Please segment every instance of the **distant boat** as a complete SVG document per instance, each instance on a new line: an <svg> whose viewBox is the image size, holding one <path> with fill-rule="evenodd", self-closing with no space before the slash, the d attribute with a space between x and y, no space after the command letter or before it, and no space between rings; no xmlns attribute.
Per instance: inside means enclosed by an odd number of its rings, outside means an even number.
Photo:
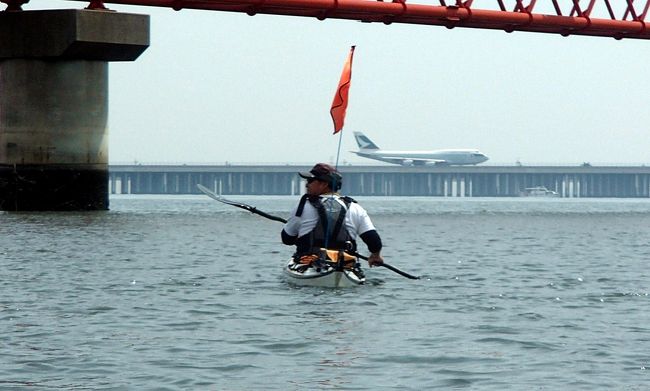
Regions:
<svg viewBox="0 0 650 391"><path fill-rule="evenodd" d="M538 187L525 188L524 191L520 192L520 196L525 197L559 197L559 194L555 191L549 190L545 187L541 186L536 186Z"/></svg>

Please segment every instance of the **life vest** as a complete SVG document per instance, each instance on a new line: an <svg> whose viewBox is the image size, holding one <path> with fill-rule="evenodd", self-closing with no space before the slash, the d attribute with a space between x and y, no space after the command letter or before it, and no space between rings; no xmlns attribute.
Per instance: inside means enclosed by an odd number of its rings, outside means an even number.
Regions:
<svg viewBox="0 0 650 391"><path fill-rule="evenodd" d="M350 204L356 201L349 197L330 196L320 197L311 197L304 195L301 199L296 212L296 216L301 216L306 202L309 202L317 211L319 218L317 223L313 230L308 234L309 246L315 253L322 248L329 249L349 249L352 239L345 225L345 218ZM339 202L340 199L343 203Z"/></svg>

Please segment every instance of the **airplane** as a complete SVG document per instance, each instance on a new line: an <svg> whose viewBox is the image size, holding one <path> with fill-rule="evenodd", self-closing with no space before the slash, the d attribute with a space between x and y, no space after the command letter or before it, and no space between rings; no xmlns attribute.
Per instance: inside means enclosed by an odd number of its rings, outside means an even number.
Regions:
<svg viewBox="0 0 650 391"><path fill-rule="evenodd" d="M405 166L423 166L446 165L475 165L487 161L488 157L476 149L450 149L430 151L392 151L382 150L363 133L354 131L354 135L360 151L353 152L359 156L367 158Z"/></svg>

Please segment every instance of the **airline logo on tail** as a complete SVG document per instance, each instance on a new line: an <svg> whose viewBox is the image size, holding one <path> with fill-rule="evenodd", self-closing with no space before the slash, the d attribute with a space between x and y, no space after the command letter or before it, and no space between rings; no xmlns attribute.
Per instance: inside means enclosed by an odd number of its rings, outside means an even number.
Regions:
<svg viewBox="0 0 650 391"><path fill-rule="evenodd" d="M354 136L358 145L360 149L367 149L378 150L379 148L366 136L363 133L359 132L354 132Z"/></svg>
<svg viewBox="0 0 650 391"><path fill-rule="evenodd" d="M429 165L475 165L487 161L488 157L476 149L451 149L428 151L389 151L381 149L364 134L361 132L354 132L355 139L359 147L359 151L353 153L366 158L407 166L416 165L424 166Z"/></svg>

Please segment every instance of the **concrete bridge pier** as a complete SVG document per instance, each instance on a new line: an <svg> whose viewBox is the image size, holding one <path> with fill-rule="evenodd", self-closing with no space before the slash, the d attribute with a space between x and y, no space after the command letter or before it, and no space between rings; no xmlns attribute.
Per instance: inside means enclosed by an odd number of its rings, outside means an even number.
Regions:
<svg viewBox="0 0 650 391"><path fill-rule="evenodd" d="M44 210L108 210L108 61L134 61L149 46L149 16L106 11L69 9L59 10L0 12L0 210L11 211Z"/></svg>

